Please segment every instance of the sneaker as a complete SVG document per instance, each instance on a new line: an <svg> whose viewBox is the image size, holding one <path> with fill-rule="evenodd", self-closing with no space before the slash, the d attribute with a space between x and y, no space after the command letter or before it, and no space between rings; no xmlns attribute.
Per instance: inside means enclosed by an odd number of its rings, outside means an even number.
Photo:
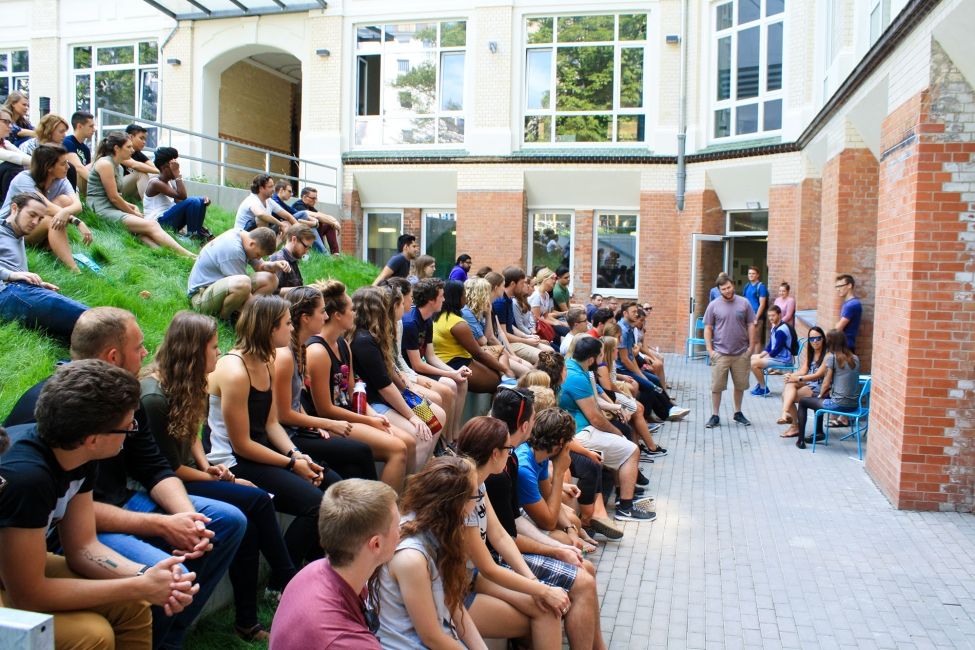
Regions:
<svg viewBox="0 0 975 650"><path fill-rule="evenodd" d="M641 486L645 486L649 484L649 480L643 473L638 470L638 476L636 480L637 485Z"/></svg>
<svg viewBox="0 0 975 650"><path fill-rule="evenodd" d="M690 413L690 409L685 408L678 406L674 406L670 408L668 419L671 421L678 421L684 418Z"/></svg>
<svg viewBox="0 0 975 650"><path fill-rule="evenodd" d="M668 450L658 445L655 450L649 450L644 447L641 453L645 453L649 454L651 458L658 458L668 455Z"/></svg>
<svg viewBox="0 0 975 650"><path fill-rule="evenodd" d="M770 394L771 390L767 386L763 387L757 385L750 393L754 396L764 396Z"/></svg>
<svg viewBox="0 0 975 650"><path fill-rule="evenodd" d="M643 447L641 447L640 456L639 462L643 463L647 463L651 464L654 463L654 457Z"/></svg>
<svg viewBox="0 0 975 650"><path fill-rule="evenodd" d="M709 419L705 425L705 428L714 428L720 426L720 420L718 415L712 415Z"/></svg>
<svg viewBox="0 0 975 650"><path fill-rule="evenodd" d="M658 432L662 427L662 423L653 422L655 423L648 423L648 429L649 433L654 434Z"/></svg>
<svg viewBox="0 0 975 650"><path fill-rule="evenodd" d="M614 517L616 520L629 521L653 521L656 517L656 513L652 511L646 511L638 509L635 506L627 510L617 506Z"/></svg>
<svg viewBox="0 0 975 650"><path fill-rule="evenodd" d="M624 534L622 530L616 527L611 520L604 518L597 518L595 517L590 520L590 527L593 533L601 535L608 539L617 540L622 538Z"/></svg>
<svg viewBox="0 0 975 650"><path fill-rule="evenodd" d="M633 508L639 510L646 512L653 512L655 509L655 499L651 497L646 497L639 499L635 499L633 502Z"/></svg>
<svg viewBox="0 0 975 650"><path fill-rule="evenodd" d="M739 411L734 414L733 420L738 423L744 426L750 426L751 424L749 420L744 416L742 412Z"/></svg>

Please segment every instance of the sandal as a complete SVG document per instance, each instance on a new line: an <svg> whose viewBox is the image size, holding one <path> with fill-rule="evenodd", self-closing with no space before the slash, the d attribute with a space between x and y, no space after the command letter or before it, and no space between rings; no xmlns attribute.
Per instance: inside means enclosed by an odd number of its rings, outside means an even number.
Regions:
<svg viewBox="0 0 975 650"><path fill-rule="evenodd" d="M776 422L778 425L792 424L793 420L791 415L787 414L779 418Z"/></svg>
<svg viewBox="0 0 975 650"><path fill-rule="evenodd" d="M260 623L258 623L249 628L243 628L235 624L234 629L236 635L245 641L249 642L262 641L266 641L269 639L270 635Z"/></svg>
<svg viewBox="0 0 975 650"><path fill-rule="evenodd" d="M798 430L787 430L780 435L781 438L792 438L800 436Z"/></svg>

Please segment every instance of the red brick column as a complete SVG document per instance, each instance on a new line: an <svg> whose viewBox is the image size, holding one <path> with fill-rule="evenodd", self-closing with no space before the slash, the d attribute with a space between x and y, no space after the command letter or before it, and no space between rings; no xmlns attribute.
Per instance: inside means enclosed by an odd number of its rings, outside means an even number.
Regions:
<svg viewBox="0 0 975 650"><path fill-rule="evenodd" d="M822 179L805 179L800 183L799 229L797 259L798 259L796 280L792 284L792 294L796 299L798 309L816 309L819 294L816 271L819 267L820 249L822 190Z"/></svg>
<svg viewBox="0 0 975 650"><path fill-rule="evenodd" d="M359 195L357 190L343 192L342 227L340 244L343 254L355 256L361 259L362 255L362 241L363 213Z"/></svg>
<svg viewBox="0 0 975 650"><path fill-rule="evenodd" d="M573 302L583 304L587 303L592 290L593 282L592 272L593 264L593 251L595 236L594 210L575 210L574 235L572 258L573 274Z"/></svg>
<svg viewBox="0 0 975 650"><path fill-rule="evenodd" d="M894 505L900 508L972 512L975 507L975 255L975 122L962 106L975 105L975 93L936 42L932 54L932 87L899 106L883 123L877 256L877 273L883 282L877 287L874 377L867 470ZM946 133L946 121L953 127Z"/></svg>
<svg viewBox="0 0 975 650"><path fill-rule="evenodd" d="M856 280L856 295L863 303L863 315L857 341L857 352L865 371L870 369L874 310L874 285L877 212L878 163L869 149L846 149L826 163L823 171L822 188L821 231L818 282L817 323L827 331L838 321L841 302L834 287L836 275L846 273L853 275Z"/></svg>
<svg viewBox="0 0 975 650"><path fill-rule="evenodd" d="M799 271L800 233L801 228L800 209L800 184L772 186L769 191L769 213L767 258L768 276L765 280L770 294L770 302L774 301L780 282L788 282L792 288L792 296L796 296Z"/></svg>
<svg viewBox="0 0 975 650"><path fill-rule="evenodd" d="M407 233L415 235L422 248L422 241L424 234L422 231L422 209L418 208L404 208L403 213L403 234Z"/></svg>
<svg viewBox="0 0 975 650"><path fill-rule="evenodd" d="M457 192L457 251L467 251L472 257L473 271L487 264L499 272L506 266L515 264L524 268L526 262L527 216L525 191L462 191Z"/></svg>

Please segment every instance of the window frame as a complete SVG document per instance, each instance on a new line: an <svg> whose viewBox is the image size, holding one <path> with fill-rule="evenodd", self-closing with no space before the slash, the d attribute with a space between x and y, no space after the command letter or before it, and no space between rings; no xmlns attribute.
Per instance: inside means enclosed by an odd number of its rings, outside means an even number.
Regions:
<svg viewBox="0 0 975 650"><path fill-rule="evenodd" d="M707 80L710 105L707 115L707 131L710 141L720 143L752 140L781 135L784 129L787 70L785 51L787 40L786 10L771 16L766 15L767 0L760 0L759 18L745 23L738 23L738 7L740 0L724 0L710 5L708 13L710 40L709 72ZM753 97L740 99L736 98L738 75L738 40L740 32L759 27L759 64L758 93ZM781 79L780 88L768 91L768 27L775 24L782 25ZM731 37L730 58L729 95L728 99L718 99L718 72L719 42L726 37ZM738 109L755 105L758 109L756 132L735 134ZM778 129L764 129L765 103L776 100L780 102L780 124ZM732 25L719 31L717 27L717 17L719 8L728 4L732 5ZM717 111L729 110L729 136L717 136L716 121Z"/></svg>
<svg viewBox="0 0 975 650"><path fill-rule="evenodd" d="M471 76L469 63L470 31L471 20L469 16L458 16L449 18L389 19L352 23L351 49L352 53L351 86L351 128L349 138L349 148L353 150L411 150L419 148L462 149L466 146L469 110L472 101ZM392 57L398 71L402 57L414 53L405 49L386 53L384 44L376 51L358 49L358 30L363 27L378 27L384 31L386 25L433 23L437 25L437 45L427 51L434 53L436 72L433 113L427 114L414 114L414 118L433 119L435 126L434 141L429 143L412 143L384 144L386 115L385 94L386 80L384 76L387 65L383 58ZM443 69L443 54L464 53L463 90L463 108L459 110L441 110L441 89ZM379 115L358 115L360 101L359 92L360 56L379 56ZM440 119L455 118L464 123L464 139L460 142L442 142L440 136ZM453 22L465 22L465 44L461 46L442 46L442 25ZM379 143L357 143L359 122L368 123L378 122Z"/></svg>
<svg viewBox="0 0 975 650"><path fill-rule="evenodd" d="M867 18L868 47L871 47L883 34L890 25L891 21L891 0L870 0L868 5ZM874 15L877 14L879 21L879 30L874 34Z"/></svg>
<svg viewBox="0 0 975 650"><path fill-rule="evenodd" d="M386 208L382 206L361 206L363 216L361 254L364 261L369 262L368 254L369 246L369 221L370 215L377 214L398 214L399 218L399 228L398 230L401 235L404 231L404 210L400 208ZM382 260L379 268L381 269L387 260Z"/></svg>
<svg viewBox="0 0 975 650"><path fill-rule="evenodd" d="M516 127L518 135L521 148L646 148L650 142L649 134L652 111L650 91L652 84L653 73L656 69L650 56L653 12L645 8L635 8L631 10L619 9L612 11L585 11L532 12L520 14L520 93ZM614 46L613 67L614 83L612 107L607 110L559 112L556 107L558 49L563 48L592 47L593 46ZM603 116L608 115L611 120L612 139L605 142L578 142L558 141L556 132L557 118L564 116L584 116L588 115ZM614 40L608 41L558 42L558 18L578 16L608 16L614 16ZM531 109L527 106L529 91L528 57L530 51L541 51L548 50L551 54L549 68L549 85L550 107L546 109ZM643 49L642 65L643 80L640 108L624 107L620 106L622 54L623 49ZM646 15L647 30L646 39L621 41L619 37L620 22L618 16L639 14ZM552 140L533 142L525 140L526 119L533 116L550 118ZM634 141L618 141L618 127L619 117L643 117L643 139ZM529 43L527 20L549 18L553 20L552 41L548 43Z"/></svg>
<svg viewBox="0 0 975 650"><path fill-rule="evenodd" d="M603 209L594 211L593 216L592 265L591 271L592 285L590 293L600 293L622 298L636 298L639 293L640 282L639 277L640 264L639 260L640 214L639 207L630 209L617 209L613 210ZM636 241L634 249L634 288L630 289L598 286L598 272L599 262L597 258L597 252L599 248L599 217L604 215L612 215L628 217L632 216L636 218L635 228L633 236Z"/></svg>
<svg viewBox="0 0 975 650"><path fill-rule="evenodd" d="M535 263L534 256L534 245L535 219L538 214L551 214L557 216L569 216L570 262L569 266L570 280L570 291L574 283L574 275L576 251L576 213L575 209L557 208L535 207L527 209L528 217L526 259L527 259L526 272L530 276ZM554 273L558 268L551 268Z"/></svg>
<svg viewBox="0 0 975 650"><path fill-rule="evenodd" d="M106 72L132 70L135 76L134 83L133 114L137 119L161 122L162 77L160 61L161 51L158 38L153 35L122 41L117 40L97 42L93 41L82 41L69 44L67 48L67 62L69 91L71 112L86 110L95 115L96 127L106 130L124 130L127 124L100 123L95 81L95 77L98 72ZM156 113L153 119L145 117L142 112L143 100L143 73L153 70L156 74ZM129 46L133 48L133 63L98 65L98 50ZM87 76L89 83L89 105L86 109L78 106L77 81L81 76ZM91 65L86 68L75 68L74 53L77 48L91 48ZM142 63L140 59L140 47L141 43L156 43L156 63ZM151 139L155 134L155 127L148 127ZM101 132L94 137L101 138ZM152 141L147 147L152 148Z"/></svg>
<svg viewBox="0 0 975 650"><path fill-rule="evenodd" d="M30 58L30 48L28 44L21 47L7 47L0 49L0 55L6 55L7 59L7 71L0 73L0 78L7 78L8 86L8 94L16 90L23 92L29 96L31 67ZM27 52L27 70L24 72L13 72L13 54L17 52ZM26 80L26 87L21 87L17 82L22 79ZM2 97L7 98L5 93Z"/></svg>

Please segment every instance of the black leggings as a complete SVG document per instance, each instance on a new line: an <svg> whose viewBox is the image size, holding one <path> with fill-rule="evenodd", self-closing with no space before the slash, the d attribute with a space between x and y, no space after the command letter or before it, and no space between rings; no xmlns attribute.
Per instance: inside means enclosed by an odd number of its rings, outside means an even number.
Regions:
<svg viewBox="0 0 975 650"><path fill-rule="evenodd" d="M342 478L360 478L370 480L378 480L373 455L370 447L363 442L331 434L330 438L324 439L316 434L308 434L300 432L291 437L292 441L301 452L309 455L320 465L331 468Z"/></svg>
<svg viewBox="0 0 975 650"><path fill-rule="evenodd" d="M262 552L271 569L268 587L282 592L296 571L282 537L272 499L265 490L223 481L194 481L185 483L188 494L221 501L235 506L243 512L248 522L245 534L228 571L233 590L236 614L235 621L239 628L250 628L257 623L257 608L259 556Z"/></svg>
<svg viewBox="0 0 975 650"><path fill-rule="evenodd" d="M578 486L580 490L580 495L578 499L579 504L585 506L592 505L595 501L596 495L602 493L602 466L583 454L570 451L570 474L578 480Z"/></svg>
<svg viewBox="0 0 975 650"><path fill-rule="evenodd" d="M798 420L797 425L800 436L804 436L809 409L815 411L826 407L825 405L826 399L814 397L805 397L800 399L797 405L798 413ZM823 434L824 421L825 415L817 419L814 435L818 435ZM856 406L845 407L834 404L828 407L832 410L843 410L856 411Z"/></svg>
<svg viewBox="0 0 975 650"><path fill-rule="evenodd" d="M323 492L328 486L341 480L340 476L332 470L326 470L324 478L318 487L283 467L278 467L255 462L245 459L239 459L233 470L235 474L252 482L273 495L273 503L277 512L293 515L295 519L284 534L284 541L294 566L299 569L304 562L321 558L324 554L320 545L317 527L318 514Z"/></svg>

